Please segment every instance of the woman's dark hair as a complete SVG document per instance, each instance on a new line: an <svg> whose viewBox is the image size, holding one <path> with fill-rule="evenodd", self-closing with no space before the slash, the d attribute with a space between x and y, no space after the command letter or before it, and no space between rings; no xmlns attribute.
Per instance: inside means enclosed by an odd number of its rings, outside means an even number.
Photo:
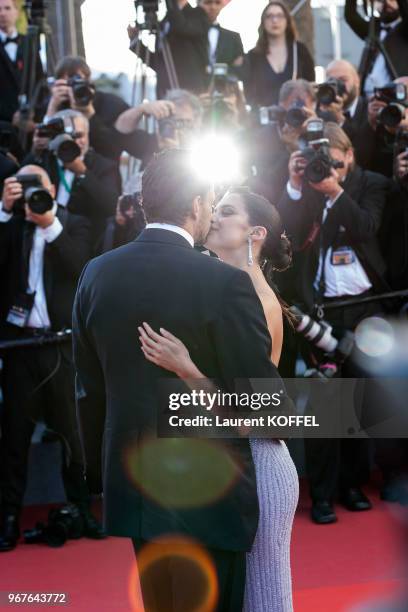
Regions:
<svg viewBox="0 0 408 612"><path fill-rule="evenodd" d="M277 6L281 8L285 15L287 23L286 34L286 40L288 45L292 45L298 38L296 26L293 18L284 2L278 1L273 1L268 4L263 11L261 17L261 22L258 31L259 36L255 47L255 51L263 55L267 55L269 47L268 38L264 25L266 13L271 6Z"/></svg>
<svg viewBox="0 0 408 612"><path fill-rule="evenodd" d="M193 200L198 196L204 197L211 190L211 184L209 180L201 179L192 166L191 161L191 154L188 150L174 149L168 149L154 156L145 169L142 179L142 205L148 223L158 222L179 225L183 225L191 212Z"/></svg>
<svg viewBox="0 0 408 612"><path fill-rule="evenodd" d="M261 195L251 192L247 186L232 188L228 193L231 194L239 195L245 207L248 217L251 226L262 226L268 231L260 253L259 262L262 268L265 277L269 284L273 284L273 273L286 271L292 265L292 250L290 242L284 233L280 215L276 207ZM293 320L287 305L280 297L277 292L277 297L281 305L283 311L289 322Z"/></svg>

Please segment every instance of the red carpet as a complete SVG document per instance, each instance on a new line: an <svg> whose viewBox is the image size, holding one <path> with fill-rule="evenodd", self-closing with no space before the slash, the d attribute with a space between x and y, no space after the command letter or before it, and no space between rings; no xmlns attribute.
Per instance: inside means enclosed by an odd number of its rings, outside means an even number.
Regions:
<svg viewBox="0 0 408 612"><path fill-rule="evenodd" d="M372 511L354 514L338 508L339 521L336 525L318 526L310 523L308 498L303 488L294 528L292 554L295 612L333 612L350 611L353 606L368 600L378 601L398 591L404 575L401 526L398 519L399 507L380 502L376 490L368 491L375 505ZM88 540L70 541L64 548L54 549L39 545L20 545L15 551L0 555L0 591L69 593L69 609L75 612L132 612L128 597L128 581L133 562L133 553L129 540L110 538L102 543ZM26 508L24 516L24 527L32 527L37 519L45 519L47 508ZM43 606L32 605L23 609L44 610ZM56 606L49 606L54 609L63 609ZM7 609L17 609L16 605Z"/></svg>

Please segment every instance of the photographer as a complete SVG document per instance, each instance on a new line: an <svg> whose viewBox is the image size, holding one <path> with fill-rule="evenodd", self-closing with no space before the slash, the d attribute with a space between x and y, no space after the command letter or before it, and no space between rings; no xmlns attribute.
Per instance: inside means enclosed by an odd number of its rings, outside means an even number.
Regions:
<svg viewBox="0 0 408 612"><path fill-rule="evenodd" d="M168 90L172 87L167 72L163 49L163 42L167 43L172 56L178 80L178 87L199 94L206 90L208 82L207 70L208 60L208 34L210 23L206 13L201 6L193 7L185 0L166 0L167 8L167 13L159 28L159 33L156 38L156 44L155 51L150 54L150 67L157 73L157 98L164 98ZM137 26L130 26L127 31L131 42L130 49L136 54L138 45L139 30ZM145 45L140 45L140 56L143 62L146 58L146 49Z"/></svg>
<svg viewBox="0 0 408 612"><path fill-rule="evenodd" d="M116 202L121 190L117 180L116 167L114 162L99 155L89 147L89 124L87 118L77 111L68 109L56 113L50 120L61 120L63 132L44 137L40 135L38 127L34 137L34 152L26 159L26 163L32 162L37 163L47 170L57 190L56 200L60 205L68 207L70 212L87 217L91 223L93 244L97 241L103 233L107 218L114 214ZM48 125L51 131L51 123L40 126L46 133ZM66 146L70 147L68 154L64 151Z"/></svg>
<svg viewBox="0 0 408 612"><path fill-rule="evenodd" d="M288 178L288 163L290 154L298 148L298 140L301 135L308 120L315 115L315 108L316 100L314 86L304 79L286 81L279 92L279 107L271 107L264 109L272 116L267 124L254 129L250 143L250 154L255 174L250 180L251 188L265 197L273 203L278 202L285 188Z"/></svg>
<svg viewBox="0 0 408 612"><path fill-rule="evenodd" d="M394 78L406 74L406 59L408 55L408 0L382 0L380 16L375 19L375 32L378 39L382 42L391 62L397 74L393 73L384 56L381 52L377 53L375 49L371 49L368 61L369 70L365 80L362 84L363 90L367 95L371 95L374 87L382 87ZM369 36L370 23L357 12L357 0L346 0L344 17L346 21L357 36L364 40Z"/></svg>
<svg viewBox="0 0 408 612"><path fill-rule="evenodd" d="M82 516L85 536L103 538L105 533L89 511L90 496L85 482L80 443L77 430L74 394L74 374L70 341L60 345L41 345L40 340L47 334L71 327L71 313L78 278L90 255L89 225L85 219L71 214L54 202L55 190L46 172L38 166L26 166L15 176L5 180L0 213L0 261L2 284L0 308L1 339L39 340L38 346L5 351L3 355L3 380L4 408L1 425L2 435L0 442L0 482L1 512L0 551L12 550L16 546L19 536L19 522L26 483L29 448L36 421L42 421L60 436L64 451L62 474L68 500L79 507Z"/></svg>
<svg viewBox="0 0 408 612"><path fill-rule="evenodd" d="M367 101L360 95L360 78L356 69L351 63L345 60L334 60L326 67L326 82L318 87L317 97L319 110L333 115L333 120L340 125L350 139L353 145L357 164L363 167L367 165L370 153L367 149L367 144L361 135L367 123Z"/></svg>
<svg viewBox="0 0 408 612"><path fill-rule="evenodd" d="M333 122L324 126L320 120L311 120L307 125L306 139L310 144L292 154L289 163L289 183L279 205L279 211L295 252L291 301L300 305L301 309L316 318L320 304L366 296L389 289L385 279L385 264L380 251L377 235L380 227L387 194L388 182L383 176L361 170L355 163L351 142L341 128ZM306 458L312 504L312 519L319 524L330 523L336 520L333 504L338 487L342 503L351 511L369 510L372 506L360 488L368 479L369 461L366 440L342 440L310 439L305 441ZM324 319L332 326L336 337L342 337L347 330L353 331L364 318L379 313L379 305L375 302L346 307L334 307L324 311ZM342 377L359 377L359 370L349 358L342 366ZM305 349L305 358L308 364L319 362L322 356L309 344Z"/></svg>
<svg viewBox="0 0 408 612"><path fill-rule="evenodd" d="M387 203L380 235L382 248L387 265L387 279L392 289L397 291L408 289L408 130L402 130L397 133L394 151L394 179Z"/></svg>
<svg viewBox="0 0 408 612"><path fill-rule="evenodd" d="M394 145L397 132L408 128L408 76L397 79L383 88L375 90L375 94L370 100L368 106L368 122L361 131L361 138L369 155L367 159L367 169L381 173L391 178L394 171Z"/></svg>

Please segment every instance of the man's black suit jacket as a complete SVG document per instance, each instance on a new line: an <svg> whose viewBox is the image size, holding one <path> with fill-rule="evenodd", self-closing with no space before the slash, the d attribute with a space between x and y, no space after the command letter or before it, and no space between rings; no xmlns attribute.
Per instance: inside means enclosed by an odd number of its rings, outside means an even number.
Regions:
<svg viewBox="0 0 408 612"><path fill-rule="evenodd" d="M140 350L137 327L147 320L155 330L163 326L184 342L197 366L207 377L218 380L227 391L234 391L233 379L268 378L277 383L277 372L271 361L271 340L261 305L248 274L193 250L185 239L173 232L159 229L147 229L133 242L91 261L81 277L74 306L74 357L77 373L77 410L85 457L87 479L92 488L99 488L103 479L105 524L112 535L148 540L167 533L180 533L188 535L211 547L227 550L249 550L256 533L258 514L255 472L248 440L234 439L222 442L238 472L237 482L222 497L204 506L189 509L161 506L131 482L126 464L127 448L141 449L144 441L150 436L157 440L156 419L158 383L161 379L176 378L172 374L147 361ZM139 461L139 483L143 476L143 469Z"/></svg>
<svg viewBox="0 0 408 612"><path fill-rule="evenodd" d="M388 191L390 185L388 180L382 175L362 170L358 166L348 174L343 186L345 190L329 211L322 230L321 224L325 200L325 196L306 186L301 200L296 201L291 199L285 189L278 206L286 232L291 240L294 251L294 265L285 284L285 298L302 305L308 312L312 312L316 297L313 285L317 274L320 248L343 246L349 246L353 248L373 286L374 290L381 291L389 289L385 280L386 266L379 247L378 234L381 224Z"/></svg>
<svg viewBox="0 0 408 612"><path fill-rule="evenodd" d="M24 66L24 53L23 48L26 37L19 34L19 42L17 52L16 61L13 63L10 59L2 44L0 44L0 84L1 88L0 103L0 120L11 122L14 114L18 109L18 98L21 92L22 79ZM36 76L37 80L43 79L43 71L41 62L38 56L36 64Z"/></svg>
<svg viewBox="0 0 408 612"><path fill-rule="evenodd" d="M386 51L399 77L407 75L408 39L408 0L398 0L400 14L402 21L392 30L388 33L383 42ZM345 20L355 33L359 37L364 40L368 37L369 31L369 22L362 17L357 11L357 0L346 0L345 9ZM381 24L379 18L376 21L376 29L378 35L379 33Z"/></svg>
<svg viewBox="0 0 408 612"><path fill-rule="evenodd" d="M63 230L54 241L46 245L44 253L44 285L48 312L53 331L57 331L65 327L71 329L72 319L72 308L78 279L84 266L90 257L90 224L85 218L71 214L60 206L56 214L63 226ZM6 324L7 315L18 293L26 290L27 276L24 272L27 268L35 226L19 216L13 216L8 222L0 223L0 266L2 282L2 287L0 303L0 323L3 337L12 335L13 326Z"/></svg>
<svg viewBox="0 0 408 612"><path fill-rule="evenodd" d="M366 99L359 97L358 100L356 110L353 117L346 118L342 128L348 136L353 145L356 161L359 166L367 170L371 158L374 138L372 137L367 138L367 134L371 134L371 129L368 123L368 104Z"/></svg>
<svg viewBox="0 0 408 612"><path fill-rule="evenodd" d="M220 27L220 31L218 41L216 52L216 63L226 63L231 66L235 60L244 54L243 44L239 33Z"/></svg>

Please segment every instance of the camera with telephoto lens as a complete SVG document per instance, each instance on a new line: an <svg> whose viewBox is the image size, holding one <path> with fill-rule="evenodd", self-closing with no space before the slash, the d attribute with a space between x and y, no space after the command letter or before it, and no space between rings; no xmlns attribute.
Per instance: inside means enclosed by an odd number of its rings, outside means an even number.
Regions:
<svg viewBox="0 0 408 612"><path fill-rule="evenodd" d="M157 122L158 124L158 131L161 138L173 140L176 139L177 133L178 131L192 127L189 121L181 119L177 119L171 116L165 119L161 119Z"/></svg>
<svg viewBox="0 0 408 612"><path fill-rule="evenodd" d="M68 79L68 86L72 88L74 98L77 104L82 107L88 106L95 96L95 89L93 85L87 80L78 75L75 75Z"/></svg>
<svg viewBox="0 0 408 612"><path fill-rule="evenodd" d="M285 123L290 126L296 129L300 128L304 123L308 117L308 116L304 109L304 103L301 99L297 99L291 107L287 110L281 106L275 105L268 107L260 107L259 112L259 120L261 126L272 125L278 125L283 126Z"/></svg>
<svg viewBox="0 0 408 612"><path fill-rule="evenodd" d="M74 125L66 127L64 120L61 118L52 118L45 123L38 125L37 128L38 136L51 139L48 145L49 151L53 153L62 163L70 163L81 155L81 149L75 140Z"/></svg>
<svg viewBox="0 0 408 612"><path fill-rule="evenodd" d="M84 526L83 519L78 508L73 503L60 508L50 510L47 524L38 522L34 529L24 531L24 539L27 544L32 544L43 543L55 548L63 546L68 539L78 539L82 537L84 530Z"/></svg>
<svg viewBox="0 0 408 612"><path fill-rule="evenodd" d="M330 176L332 169L344 168L344 163L335 160L331 157L329 140L324 137L324 122L320 119L314 119L307 124L306 131L303 138L299 142L302 157L306 160L307 164L304 170L304 179L312 183L319 183Z"/></svg>
<svg viewBox="0 0 408 612"><path fill-rule="evenodd" d="M347 92L344 82L338 79L334 78L329 78L326 82L319 85L317 89L317 99L319 104L327 105L327 106L335 102L337 97L343 97Z"/></svg>
<svg viewBox="0 0 408 612"><path fill-rule="evenodd" d="M294 317L296 332L300 334L314 346L321 351L322 359L316 368L309 369L305 372L304 377L309 378L332 378L338 374L340 367L351 354L353 350L355 342L353 333L347 330L339 341L332 333L332 328L327 322L323 321L318 322L295 306L291 306L290 310Z"/></svg>
<svg viewBox="0 0 408 612"><path fill-rule="evenodd" d="M45 123L37 125L37 133L39 137L43 138L47 138L51 139L65 132L64 122L62 118L51 118Z"/></svg>
<svg viewBox="0 0 408 612"><path fill-rule="evenodd" d="M44 214L53 208L54 202L50 193L43 187L41 177L40 175L32 174L27 174L16 177L23 189L23 197L15 202L13 208L13 213L15 214L24 215L24 206L26 202L33 213L41 215Z"/></svg>
<svg viewBox="0 0 408 612"><path fill-rule="evenodd" d="M377 118L377 122L382 125L389 128L396 128L401 123L405 116L408 105L408 97L406 84L401 83L391 83L381 88L374 88L374 95L375 99L386 103L387 105L378 112Z"/></svg>

